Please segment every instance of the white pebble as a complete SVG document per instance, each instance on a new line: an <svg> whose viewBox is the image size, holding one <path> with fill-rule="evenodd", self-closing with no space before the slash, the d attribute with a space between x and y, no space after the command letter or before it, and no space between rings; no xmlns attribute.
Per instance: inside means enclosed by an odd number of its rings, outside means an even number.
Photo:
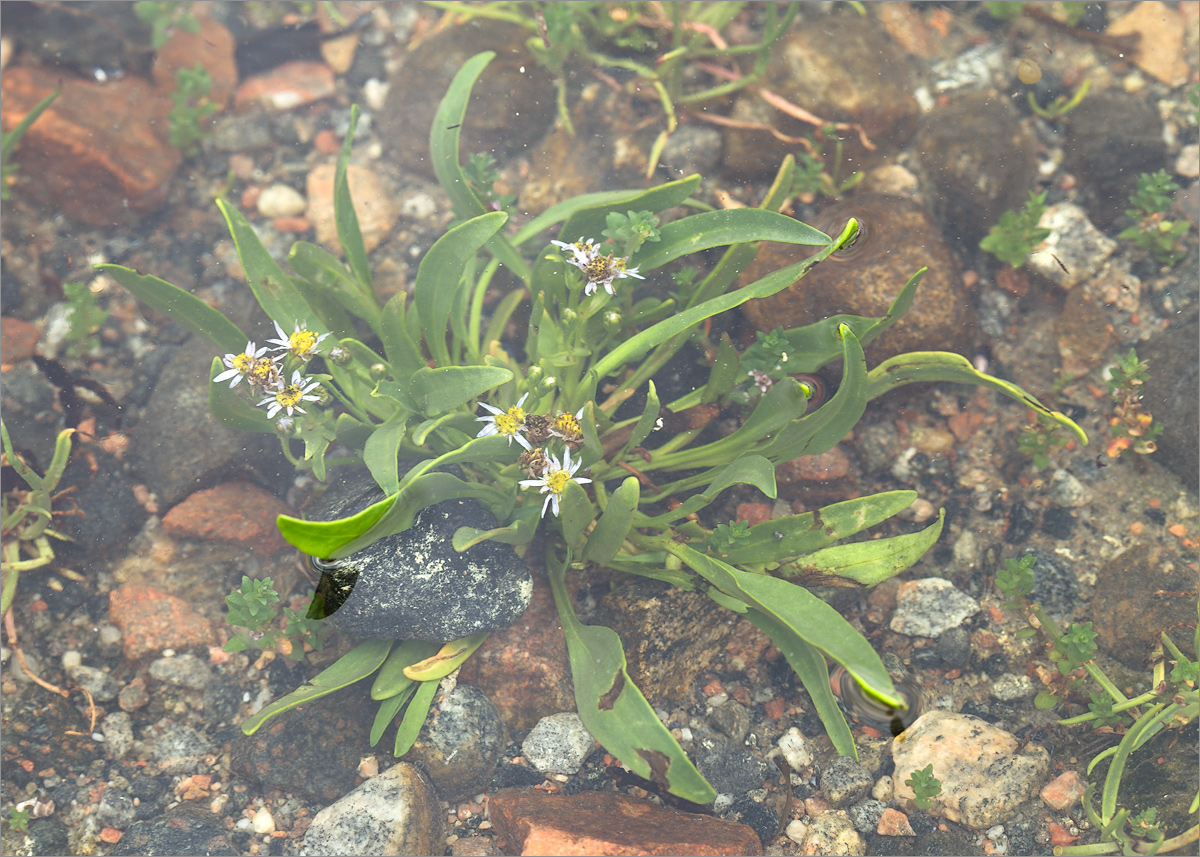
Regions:
<svg viewBox="0 0 1200 857"><path fill-rule="evenodd" d="M803 845L808 836L810 826L801 820L797 819L791 821L784 830L788 838L799 845Z"/></svg>
<svg viewBox="0 0 1200 857"><path fill-rule="evenodd" d="M257 811L252 820L252 826L255 833L265 835L275 832L275 823L271 814L265 807Z"/></svg>
<svg viewBox="0 0 1200 857"><path fill-rule="evenodd" d="M81 653L76 650L69 650L64 652L61 659L61 663L64 670L69 670L82 665L82 658Z"/></svg>
<svg viewBox="0 0 1200 857"><path fill-rule="evenodd" d="M100 626L99 633L100 644L107 646L115 645L121 642L122 637L120 629L113 625L107 623Z"/></svg>
<svg viewBox="0 0 1200 857"><path fill-rule="evenodd" d="M782 754L792 770L798 773L813 764L813 755L804 737L796 727L790 727L778 741L778 745Z"/></svg>
<svg viewBox="0 0 1200 857"><path fill-rule="evenodd" d="M258 212L265 217L271 218L288 217L296 216L303 213L307 207L307 203L304 197L295 189L287 185L276 183L263 190L256 203Z"/></svg>

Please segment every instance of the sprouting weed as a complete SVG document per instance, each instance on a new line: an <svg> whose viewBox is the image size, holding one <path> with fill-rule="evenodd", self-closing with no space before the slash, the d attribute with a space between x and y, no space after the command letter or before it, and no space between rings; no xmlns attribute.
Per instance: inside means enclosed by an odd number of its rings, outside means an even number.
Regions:
<svg viewBox="0 0 1200 857"><path fill-rule="evenodd" d="M750 536L750 525L745 521L732 521L727 524L718 524L712 532L705 539L706 552L718 557L725 557L729 555L730 551L747 544Z"/></svg>
<svg viewBox="0 0 1200 857"><path fill-rule="evenodd" d="M646 242L657 242L661 240L658 228L659 218L648 211L629 212L625 214L611 212L606 215L606 227L601 234L622 248L622 255L627 258L632 257Z"/></svg>
<svg viewBox="0 0 1200 857"><path fill-rule="evenodd" d="M980 248L1014 268L1020 267L1039 244L1050 235L1050 230L1037 225L1045 209L1045 193L1037 194L1031 191L1028 200L1020 211L1007 211L1002 214L999 221L980 242Z"/></svg>
<svg viewBox="0 0 1200 857"><path fill-rule="evenodd" d="M1154 173L1144 173L1139 176L1137 189L1130 197L1131 208L1126 210L1126 215L1135 221L1134 225L1121 232L1118 237L1131 241L1137 246L1151 253L1160 264L1172 267L1185 256L1182 240L1191 228L1187 219L1171 220L1163 216L1173 203L1173 195L1180 187L1172 180L1165 170L1160 169Z"/></svg>
<svg viewBox="0 0 1200 857"><path fill-rule="evenodd" d="M996 587L1006 597L1005 607L1009 609L1020 609L1025 598L1032 592L1034 585L1034 578L1033 567L1037 559L1031 554L1027 554L1019 560L1006 559L1004 568L997 573L996 580Z"/></svg>
<svg viewBox="0 0 1200 857"><path fill-rule="evenodd" d="M932 763L922 769L913 771L910 777L905 780L905 784L912 788L915 794L914 803L919 809L927 810L935 805L934 798L943 791L941 781L933 775Z"/></svg>

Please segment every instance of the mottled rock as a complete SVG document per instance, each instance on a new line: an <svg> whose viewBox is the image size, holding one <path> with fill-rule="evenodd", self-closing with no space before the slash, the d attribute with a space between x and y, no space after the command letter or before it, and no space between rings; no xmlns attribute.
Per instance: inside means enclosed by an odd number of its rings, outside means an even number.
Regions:
<svg viewBox="0 0 1200 857"><path fill-rule="evenodd" d="M1049 230L1050 234L1028 258L1025 266L1063 288L1068 289L1098 273L1107 259L1116 250L1117 244L1101 232L1092 224L1083 208L1070 202L1060 202L1045 208L1037 226Z"/></svg>
<svg viewBox="0 0 1200 857"><path fill-rule="evenodd" d="M922 166L937 192L933 197L939 218L949 234L960 238L970 247L975 247L1006 210L1021 208L1035 179L1035 141L1022 125L1007 98L993 98L982 91L955 98L949 105L935 109L923 122L916 141Z"/></svg>
<svg viewBox="0 0 1200 857"><path fill-rule="evenodd" d="M350 165L347 170L347 179L354 208L367 253L373 251L386 239L399 217L400 212L393 193L374 172L365 167ZM337 234L333 200L336 164L329 163L316 166L308 175L306 189L308 199L307 218L315 227L318 242L338 256L343 252Z"/></svg>
<svg viewBox="0 0 1200 857"><path fill-rule="evenodd" d="M689 694L700 672L705 670L734 632L733 615L702 594L682 590L657 581L637 577L602 597L592 623L611 627L621 637L630 676L648 699L654 702L685 699Z"/></svg>
<svg viewBox="0 0 1200 857"><path fill-rule="evenodd" d="M897 607L889 626L892 631L909 636L937 637L946 630L958 626L967 618L978 612L980 607L977 601L954 587L951 582L942 578L928 578L902 583L897 593Z"/></svg>
<svg viewBox="0 0 1200 857"><path fill-rule="evenodd" d="M491 820L506 854L550 854L664 855L669 854L714 855L750 855L762 853L762 846L756 833L748 826L707 816L663 808L619 794L586 792L572 796L549 794L536 790L504 789L491 796L489 804Z"/></svg>
<svg viewBox="0 0 1200 857"><path fill-rule="evenodd" d="M110 756L114 760L122 760L132 747L134 739L131 716L124 711L112 711L105 716L100 726L101 732L104 737L104 743Z"/></svg>
<svg viewBox="0 0 1200 857"><path fill-rule="evenodd" d="M915 771L932 763L934 776L940 780L942 788L929 812L978 830L985 829L1005 820L1016 806L1030 797L1041 783L1050 762L1046 748L1031 743L1021 748L1012 734L971 715L935 710L922 715L901 737L893 741L895 797L899 800L914 800L913 789L905 783Z"/></svg>
<svg viewBox="0 0 1200 857"><path fill-rule="evenodd" d="M743 747L710 730L702 729L696 735L694 754L697 768L718 793L740 795L762 786L771 768L763 757L751 753Z"/></svg>
<svg viewBox="0 0 1200 857"><path fill-rule="evenodd" d="M428 144L430 129L437 107L454 75L470 57L489 49L498 53L476 83L464 119L460 149L463 154L489 152L500 162L526 149L544 133L555 115L555 87L548 71L536 63L524 46L530 32L516 25L480 18L437 32L406 53L402 68L393 76L384 109L378 113L379 131L387 150L406 169L434 179Z"/></svg>
<svg viewBox="0 0 1200 857"><path fill-rule="evenodd" d="M1055 325L1055 338L1064 373L1068 377L1078 377L1099 366L1109 357L1116 340L1107 312L1085 297L1078 291L1072 291L1065 299Z"/></svg>
<svg viewBox="0 0 1200 857"><path fill-rule="evenodd" d="M211 753L215 748L211 741L192 727L171 722L153 742L151 756L164 774L188 774L198 772L205 767L203 757Z"/></svg>
<svg viewBox="0 0 1200 857"><path fill-rule="evenodd" d="M769 297L747 302L742 308L755 327L762 331L803 326L840 313L874 317L883 317L906 282L922 267L928 267L907 314L879 339L866 346L869 365L906 351L939 349L957 351L965 347L972 337L973 314L957 262L942 240L938 226L921 205L907 198L859 193L829 207L814 226L832 235L841 230L850 217L857 218L863 231L851 248L827 259L789 287ZM811 248L796 245L763 242L757 257L738 279L743 286L814 254Z"/></svg>
<svg viewBox="0 0 1200 857"><path fill-rule="evenodd" d="M820 781L820 787L825 796L833 806L844 806L859 800L867 795L873 783L873 779L867 769L853 758L840 756L822 770Z"/></svg>
<svg viewBox="0 0 1200 857"><path fill-rule="evenodd" d="M443 798L452 802L465 799L486 790L505 746L505 728L490 700L478 688L460 682L450 693L436 697L415 743L405 758L422 766Z"/></svg>
<svg viewBox="0 0 1200 857"><path fill-rule="evenodd" d="M1183 559L1157 542L1153 544L1137 544L1098 565L1096 572L1095 594L1090 615L1100 649L1132 669L1142 672L1145 668L1145 661L1162 630L1172 626L1183 627L1195 622L1195 598L1173 596L1165 593L1195 592L1196 575ZM1191 649L1187 633L1176 633L1173 639L1186 650Z"/></svg>
<svg viewBox="0 0 1200 857"><path fill-rule="evenodd" d="M1128 197L1136 190L1137 178L1141 172L1153 172L1166 165L1166 147L1162 135L1163 122L1153 104L1141 96L1110 91L1090 94L1070 113L1069 133L1064 149L1063 168L1074 175L1079 183L1079 203L1085 207L1094 223L1102 229L1109 229L1129 206Z"/></svg>
<svg viewBox="0 0 1200 857"><path fill-rule="evenodd" d="M876 148L867 149L854 129L837 131L843 142L841 174L872 166L904 146L912 136L918 124L918 110L904 58L879 27L869 19L835 15L792 27L773 51L765 81L768 90L827 121L858 123ZM785 156L796 152L796 146L782 141L765 131L731 128L726 131L724 172L741 180L773 174ZM765 102L752 87L740 93L732 113L734 119L771 125L788 136L800 137L814 130L812 126Z"/></svg>
<svg viewBox="0 0 1200 857"><path fill-rule="evenodd" d="M426 777L415 766L402 762L368 780L336 802L317 813L307 831L301 851L302 855L385 854L439 854L444 852L444 821L436 793Z"/></svg>
<svg viewBox="0 0 1200 857"><path fill-rule="evenodd" d="M533 767L543 774L561 774L572 775L578 772L587 758L596 747L596 742L576 712L564 712L544 717L535 725L521 745L522 753Z"/></svg>
<svg viewBox="0 0 1200 857"><path fill-rule="evenodd" d="M1152 459L1177 473L1187 486L1194 488L1200 483L1200 428L1194 397L1179 395L1180 390L1195 390L1200 388L1200 316L1193 311L1137 349L1139 357L1149 363L1149 377L1144 386L1143 407L1165 428L1156 441L1158 448Z"/></svg>
<svg viewBox="0 0 1200 857"><path fill-rule="evenodd" d="M206 663L192 654L185 654L177 657L161 658L152 662L148 668L149 675L157 681L176 686L196 690L204 690L212 681L212 671Z"/></svg>
<svg viewBox="0 0 1200 857"><path fill-rule="evenodd" d="M1040 796L1045 803L1053 809L1061 812L1069 808L1072 804L1083 796L1086 786L1083 779L1077 771L1069 770L1050 781L1040 792Z"/></svg>
<svg viewBox="0 0 1200 857"><path fill-rule="evenodd" d="M118 844L110 853L116 857L153 857L157 855L178 855L182 857L235 857L238 853L232 846L217 816L198 807L185 804L168 811L157 819L137 822L125 831Z"/></svg>
<svg viewBox="0 0 1200 857"><path fill-rule="evenodd" d="M64 81L61 94L26 133L16 155L23 176L36 176L36 180L22 182L19 191L88 226L127 224L160 207L165 200L167 188L183 157L178 148L168 145L166 115L172 107L169 99L144 80L133 75L105 84L75 79ZM42 99L58 88L60 77L53 72L19 66L6 71L0 84L3 94L0 116L5 131L10 130Z"/></svg>
<svg viewBox="0 0 1200 857"><path fill-rule="evenodd" d="M511 625L528 605L533 591L530 571L511 547L489 540L461 552L454 550L451 540L456 530L465 526L487 531L498 526L494 516L473 500L450 499L418 511L411 528L384 538L340 561L323 563L322 586L353 590L326 620L342 632L361 637L394 637L445 642ZM385 498L368 472L347 474L324 494L312 518L326 522L350 516Z"/></svg>
<svg viewBox="0 0 1200 857"><path fill-rule="evenodd" d="M1112 23L1106 30L1107 35L1118 38L1135 33L1139 37L1132 57L1135 64L1148 74L1171 87L1180 86L1188 80L1188 64L1185 58L1185 18L1179 11L1158 0L1147 0L1136 5L1126 14Z"/></svg>
<svg viewBox="0 0 1200 857"><path fill-rule="evenodd" d="M835 810L822 813L808 826L808 834L799 853L813 857L817 855L842 855L842 857L854 857L865 854L866 844L862 837L856 830L846 811L842 810Z"/></svg>

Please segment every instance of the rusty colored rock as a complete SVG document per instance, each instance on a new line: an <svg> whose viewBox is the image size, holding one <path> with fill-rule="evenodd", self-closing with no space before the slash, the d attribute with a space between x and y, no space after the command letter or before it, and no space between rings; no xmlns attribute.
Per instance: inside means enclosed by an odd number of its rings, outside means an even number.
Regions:
<svg viewBox="0 0 1200 857"><path fill-rule="evenodd" d="M194 34L177 28L170 38L156 54L151 72L154 82L164 93L176 90L177 73L180 68L192 69L200 63L208 74L211 84L208 100L225 108L238 83L238 77L235 56L236 43L228 29L218 22L206 16L200 19L200 31Z"/></svg>
<svg viewBox="0 0 1200 857"><path fill-rule="evenodd" d="M836 235L851 216L857 218L863 231L852 247L816 266L804 277L777 294L742 305L750 321L761 331L803 326L840 313L881 318L910 277L922 267L928 267L907 315L881 337L866 347L869 365L907 351L944 350L959 351L969 343L974 322L970 302L963 289L960 268L939 234L936 224L920 204L906 198L859 193L828 208L815 226ZM742 274L738 283L743 286L810 256L813 249L798 245L764 243L753 263Z"/></svg>
<svg viewBox="0 0 1200 857"><path fill-rule="evenodd" d="M756 855L764 853L757 834L748 826L705 815L693 814L662 808L618 794L587 792L571 796L547 794L537 790L504 789L492 796L489 803L490 817L502 847L510 854L606 855Z"/></svg>
<svg viewBox="0 0 1200 857"><path fill-rule="evenodd" d="M20 360L27 359L32 356L40 336L38 329L29 323L17 318L5 315L0 321L0 364L6 368L10 365Z"/></svg>
<svg viewBox="0 0 1200 857"><path fill-rule="evenodd" d="M562 628L547 580L540 574L533 574L533 597L529 606L514 626L492 633L480 649L462 666L458 681L476 684L492 701L505 724L515 732L527 732L544 716L575 709L573 689Z"/></svg>
<svg viewBox="0 0 1200 857"><path fill-rule="evenodd" d="M242 545L266 553L282 553L291 546L281 538L275 519L281 514L291 514L291 510L282 501L258 487L246 482L238 481L223 484L210 489L198 491L170 510L163 519L164 530L170 535Z"/></svg>
<svg viewBox="0 0 1200 857"><path fill-rule="evenodd" d="M766 74L765 88L828 122L858 123L875 149L866 147L855 130L837 131L843 142L841 176L876 165L906 144L918 128L919 112L903 55L874 22L855 17L833 15L792 28L777 45ZM774 174L785 155L796 153L796 144L783 142L766 131L731 128L725 135L724 171L740 179ZM740 94L733 110L733 119L768 124L790 137L800 137L819 129L765 103L753 86ZM825 152L832 159L835 145L828 143Z"/></svg>
<svg viewBox="0 0 1200 857"><path fill-rule="evenodd" d="M183 158L180 152L165 141L170 99L139 78L131 77L101 85L81 80L66 81L59 96L26 133L16 154L23 178L17 190L88 226L109 226L128 223L131 215L142 216L162 206L169 183ZM13 128L41 100L57 88L60 78L42 70L19 67L6 71L1 82L0 117L5 131Z"/></svg>
<svg viewBox="0 0 1200 857"><path fill-rule="evenodd" d="M1113 329L1106 312L1087 299L1076 290L1068 293L1056 324L1056 340L1064 374L1072 378L1081 376L1100 365L1107 359L1116 341Z"/></svg>
<svg viewBox="0 0 1200 857"><path fill-rule="evenodd" d="M216 640L210 622L196 613L188 603L150 586L125 584L110 592L110 621L122 631L125 658L132 660L167 648L182 649L204 645L212 645Z"/></svg>
<svg viewBox="0 0 1200 857"><path fill-rule="evenodd" d="M333 70L323 63L307 61L291 61L283 64L266 73L249 78L239 86L234 96L235 112L244 113L256 107L271 112L285 112L332 96L337 89Z"/></svg>

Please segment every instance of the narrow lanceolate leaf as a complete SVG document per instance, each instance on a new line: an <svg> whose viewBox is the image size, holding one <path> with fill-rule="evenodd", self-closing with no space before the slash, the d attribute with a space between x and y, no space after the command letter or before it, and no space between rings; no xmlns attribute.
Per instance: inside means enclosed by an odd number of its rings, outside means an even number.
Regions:
<svg viewBox="0 0 1200 857"><path fill-rule="evenodd" d="M271 319L278 322L288 334L297 323L306 324L312 330L323 333L328 331L287 275L262 244L253 228L236 208L224 200L219 199L215 202L225 218L249 284L259 304Z"/></svg>
<svg viewBox="0 0 1200 857"><path fill-rule="evenodd" d="M606 508L586 541L582 557L584 561L602 565L608 562L615 556L632 527L634 512L637 508L640 496L640 487L636 477L630 476L623 481L621 485L610 497Z"/></svg>
<svg viewBox="0 0 1200 857"><path fill-rule="evenodd" d="M436 653L403 669L404 676L415 681L437 681L454 671L488 638L488 632L483 632L447 643Z"/></svg>
<svg viewBox="0 0 1200 857"><path fill-rule="evenodd" d="M220 312L190 293L156 277L139 274L132 269L112 264L101 264L94 267L106 272L135 296L155 310L186 329L208 339L220 350L227 353L239 353L245 349L248 339L242 331Z"/></svg>
<svg viewBox="0 0 1200 857"><path fill-rule="evenodd" d="M683 256L715 247L762 240L813 246L828 245L832 239L815 228L788 216L755 208L743 208L712 211L693 215L672 222L661 228L661 241L647 245L631 261L644 270L652 270Z"/></svg>
<svg viewBox="0 0 1200 857"><path fill-rule="evenodd" d="M798 577L808 579L809 575L832 575L854 581L864 586L874 586L908 569L923 557L940 535L944 520L944 508L937 521L919 532L882 539L832 546L807 555L781 569L780 574L787 577Z"/></svg>
<svg viewBox="0 0 1200 857"><path fill-rule="evenodd" d="M448 366L435 368L426 367L418 370L411 377L409 392L412 400L425 415L434 416L445 413L473 400L490 390L512 379L513 375L510 369L493 366Z"/></svg>
<svg viewBox="0 0 1200 857"><path fill-rule="evenodd" d="M667 788L670 793L696 803L710 803L717 793L691 762L629 676L620 640L616 633L607 627L584 625L578 621L565 586L565 567L551 561L549 576L555 601L566 637L578 712L585 726L600 743L634 773Z"/></svg>
<svg viewBox="0 0 1200 857"><path fill-rule="evenodd" d="M335 175L335 189L334 198L336 231L351 270L356 278L360 294L371 303L376 312L378 308L375 302L373 284L364 242L351 198L347 174L354 136L359 118L359 108L357 104L352 104L348 130L339 155ZM373 321L370 315L356 313L369 322Z"/></svg>
<svg viewBox="0 0 1200 857"><path fill-rule="evenodd" d="M451 229L434 243L421 261L414 287L414 302L421 321L430 352L440 367L452 365L446 341L446 333L452 310L458 300L465 267L478 251L506 222L508 215L502 212L491 212L474 218Z"/></svg>
<svg viewBox="0 0 1200 857"><path fill-rule="evenodd" d="M845 667L867 692L894 706L904 705L879 657L866 639L833 608L808 590L772 576L741 571L719 560L706 556L683 544L671 543L666 549L727 595L742 601L751 607L783 624L802 639Z"/></svg>
<svg viewBox="0 0 1200 857"><path fill-rule="evenodd" d="M439 685L438 681L419 682L400 725L397 730L394 746L394 756L398 758L406 754L415 742L426 718Z"/></svg>
<svg viewBox="0 0 1200 857"><path fill-rule="evenodd" d="M857 759L857 749L851 732L831 690L828 667L824 656L819 650L802 639L783 623L752 608L746 614L750 621L766 634L786 658L808 692L832 742L838 754Z"/></svg>
<svg viewBox="0 0 1200 857"><path fill-rule="evenodd" d="M371 689L371 698L377 700L390 698L400 693L413 683L413 680L404 674L404 669L435 654L439 648L436 643L419 640L409 640L395 646L376 676Z"/></svg>
<svg viewBox="0 0 1200 857"><path fill-rule="evenodd" d="M752 526L747 540L728 550L722 557L731 565L746 566L776 561L811 553L862 531L891 517L911 505L917 498L917 491L901 490L870 495L833 504L815 511L776 519Z"/></svg>
<svg viewBox="0 0 1200 857"><path fill-rule="evenodd" d="M298 689L265 707L242 723L241 728L245 735L252 735L270 718L298 706L330 694L371 675L382 665L392 646L392 640L370 639L361 644Z"/></svg>
<svg viewBox="0 0 1200 857"><path fill-rule="evenodd" d="M389 496L396 493L399 489L398 457L399 449L406 430L407 416L402 414L376 428L366 441L363 451L363 461L384 493Z"/></svg>
<svg viewBox="0 0 1200 857"><path fill-rule="evenodd" d="M912 383L942 382L947 381L991 388L1000 392L1012 399L1070 430L1084 446L1088 443L1088 436L1076 423L1064 414L1051 410L1017 385L976 370L968 360L960 355L946 352L914 352L897 356L881 363L869 373L868 399L873 399L901 386Z"/></svg>

